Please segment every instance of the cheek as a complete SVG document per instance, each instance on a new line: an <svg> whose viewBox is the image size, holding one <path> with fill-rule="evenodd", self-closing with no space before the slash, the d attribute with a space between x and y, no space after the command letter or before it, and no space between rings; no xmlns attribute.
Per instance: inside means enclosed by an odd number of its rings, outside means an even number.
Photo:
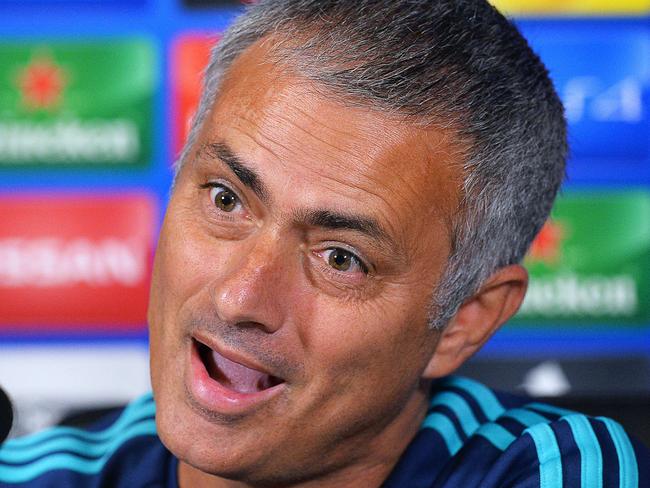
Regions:
<svg viewBox="0 0 650 488"><path fill-rule="evenodd" d="M426 344L428 338L424 307L420 304L410 307L401 300L399 293L388 293L389 299L380 299L363 302L339 302L326 298L319 299L315 308L318 312L309 329L310 335L311 349L320 357L318 362L328 367L337 381L347 381L355 377L357 381L373 382L390 378L399 378L410 375L416 378L428 357Z"/></svg>
<svg viewBox="0 0 650 488"><path fill-rule="evenodd" d="M196 244L200 241L194 239L186 224L174 218L173 214L167 216L161 232L154 263L148 315L149 320L152 373L156 372L170 362L163 359L173 357L180 346L179 339L181 332L178 326L179 313L184 304L199 292L209 278L204 273L206 258L205 251Z"/></svg>
<svg viewBox="0 0 650 488"><path fill-rule="evenodd" d="M173 216L166 220L162 230L155 261L152 291L152 299L157 307L168 312L179 309L183 302L198 292L210 278L211 272L220 261L219 256L220 247L210 243L195 230L195 226L188 225L188 220Z"/></svg>
<svg viewBox="0 0 650 488"><path fill-rule="evenodd" d="M307 392L308 399L301 418L317 419L313 428L328 433L322 441L335 443L342 437L363 431L374 432L391 422L414 397L420 386L420 378L428 358L423 345L426 341L426 326L423 320L416 324L415 319L403 313L403 307L393 303L338 304L334 306L320 298L317 302L315 318L311 325L311 345L308 354L310 383ZM309 426L302 426L306 432L313 432Z"/></svg>

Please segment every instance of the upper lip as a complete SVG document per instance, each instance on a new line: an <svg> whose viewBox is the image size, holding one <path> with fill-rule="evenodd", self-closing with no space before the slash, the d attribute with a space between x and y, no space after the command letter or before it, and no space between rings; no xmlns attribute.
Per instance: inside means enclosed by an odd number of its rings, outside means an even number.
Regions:
<svg viewBox="0 0 650 488"><path fill-rule="evenodd" d="M249 357L242 354L238 351L224 348L211 338L201 334L202 333L195 333L191 335L194 340L210 348L218 354L231 361L235 362L248 368L253 369L267 375L282 379L280 376L273 374L268 368L257 361Z"/></svg>

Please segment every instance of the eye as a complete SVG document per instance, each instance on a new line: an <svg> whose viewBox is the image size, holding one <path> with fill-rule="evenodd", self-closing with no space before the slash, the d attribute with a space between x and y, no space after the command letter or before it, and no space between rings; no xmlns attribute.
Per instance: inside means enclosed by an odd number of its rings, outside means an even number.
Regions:
<svg viewBox="0 0 650 488"><path fill-rule="evenodd" d="M336 270L342 272L360 272L367 274L368 270L364 263L353 253L343 248L329 248L323 253L323 257L326 258L329 265Z"/></svg>
<svg viewBox="0 0 650 488"><path fill-rule="evenodd" d="M222 185L215 184L211 185L210 196L211 201L214 203L216 207L225 212L231 212L236 209L240 202L236 194L228 188Z"/></svg>

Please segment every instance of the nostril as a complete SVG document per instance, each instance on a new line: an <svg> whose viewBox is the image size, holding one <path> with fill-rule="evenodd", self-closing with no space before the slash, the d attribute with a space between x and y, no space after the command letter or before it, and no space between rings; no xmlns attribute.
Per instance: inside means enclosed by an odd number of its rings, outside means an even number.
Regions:
<svg viewBox="0 0 650 488"><path fill-rule="evenodd" d="M278 272L269 270L277 270L277 266L262 264L258 269L248 265L243 269L223 273L211 282L212 291L211 296L216 315L222 323L247 328L258 328L269 332L273 332L281 327L289 312L286 297L288 292L287 283L287 269L282 275Z"/></svg>

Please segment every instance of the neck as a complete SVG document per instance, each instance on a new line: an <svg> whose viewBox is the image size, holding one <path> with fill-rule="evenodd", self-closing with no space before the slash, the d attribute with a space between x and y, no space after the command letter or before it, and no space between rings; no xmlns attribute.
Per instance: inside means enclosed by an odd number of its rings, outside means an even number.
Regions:
<svg viewBox="0 0 650 488"><path fill-rule="evenodd" d="M319 474L310 479L295 482L277 483L252 482L228 479L202 471L181 460L179 464L178 478L180 488L338 488L346 486L380 487L393 470L399 459L417 433L426 414L428 402L428 388L424 388L413 396L397 418L378 433L348 441L354 445L351 450L357 452L356 456L349 456L353 461L328 472Z"/></svg>

